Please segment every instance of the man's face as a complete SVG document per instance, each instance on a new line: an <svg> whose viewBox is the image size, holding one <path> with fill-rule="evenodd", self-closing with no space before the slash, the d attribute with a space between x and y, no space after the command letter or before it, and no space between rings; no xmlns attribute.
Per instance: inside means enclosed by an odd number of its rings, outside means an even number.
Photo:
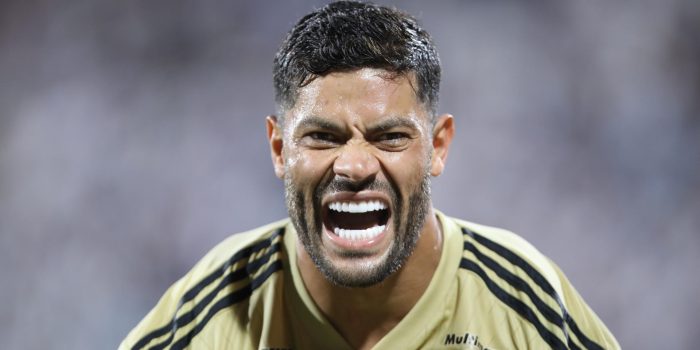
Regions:
<svg viewBox="0 0 700 350"><path fill-rule="evenodd" d="M277 175L284 179L286 200L290 216L303 247L326 278L336 284L349 287L369 286L380 282L400 268L414 250L430 208L429 177L435 167L432 163L432 126L426 109L417 99L409 76L393 76L383 70L366 68L355 71L332 73L314 80L300 90L295 106L286 112L283 125L267 126L280 129L281 149L275 163Z"/></svg>

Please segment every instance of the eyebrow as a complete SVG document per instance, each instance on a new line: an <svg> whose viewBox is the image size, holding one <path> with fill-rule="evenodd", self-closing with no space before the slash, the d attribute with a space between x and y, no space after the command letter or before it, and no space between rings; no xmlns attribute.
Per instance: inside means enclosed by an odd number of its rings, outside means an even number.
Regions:
<svg viewBox="0 0 700 350"><path fill-rule="evenodd" d="M367 129L376 132L381 132L393 129L395 128L404 127L417 130L419 129L419 125L416 124L412 119L404 117L396 116L391 116L393 117L384 118L380 121L376 123L369 126Z"/></svg>
<svg viewBox="0 0 700 350"><path fill-rule="evenodd" d="M300 120L295 129L297 130L314 129L316 128L326 130L331 130L335 132L341 132L344 128L339 124L334 122L328 119L315 116L310 116Z"/></svg>
<svg viewBox="0 0 700 350"><path fill-rule="evenodd" d="M420 129L419 125L411 119L409 118L397 116L393 116L384 118L380 121L370 125L367 128L368 131L374 133L387 131L396 128L404 127L416 130ZM343 132L345 128L340 124L328 119L312 115L305 118L298 122L295 129L297 130L316 129L328 130L339 133Z"/></svg>

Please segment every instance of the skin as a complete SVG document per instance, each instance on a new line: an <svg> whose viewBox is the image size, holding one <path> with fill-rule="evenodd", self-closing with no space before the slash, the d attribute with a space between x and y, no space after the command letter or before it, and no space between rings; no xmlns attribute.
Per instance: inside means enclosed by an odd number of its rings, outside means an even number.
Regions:
<svg viewBox="0 0 700 350"><path fill-rule="evenodd" d="M275 172L285 183L290 214L300 237L297 248L297 261L305 286L319 308L354 349L370 349L406 315L425 291L439 262L442 245L442 234L430 200L428 178L442 173L454 131L453 117L447 114L439 116L433 125L429 113L414 92L414 79L412 74L396 76L380 69L364 68L348 72L336 72L317 78L301 89L295 105L285 112L283 124L273 116L267 117L267 130ZM339 198L351 200L368 199L381 199L390 205L391 217L382 236L367 244L338 244L321 222L323 208L328 202ZM422 194L425 210L411 210L412 199ZM398 244L403 244L396 251L412 248L412 253L402 258L390 254ZM414 221L415 242L411 242L411 213L423 216ZM328 185L337 182L351 184L340 189ZM383 184L379 189L365 184ZM393 269L382 269L393 263Z"/></svg>

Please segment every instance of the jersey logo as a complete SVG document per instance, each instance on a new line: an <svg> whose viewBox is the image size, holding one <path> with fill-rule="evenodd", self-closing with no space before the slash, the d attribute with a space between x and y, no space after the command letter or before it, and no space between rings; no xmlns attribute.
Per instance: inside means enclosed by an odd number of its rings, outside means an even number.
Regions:
<svg viewBox="0 0 700 350"><path fill-rule="evenodd" d="M448 333L445 338L443 344L451 348L455 346L459 346L458 349L471 350L494 350L483 346L479 341L478 336L468 333L459 334L453 333Z"/></svg>

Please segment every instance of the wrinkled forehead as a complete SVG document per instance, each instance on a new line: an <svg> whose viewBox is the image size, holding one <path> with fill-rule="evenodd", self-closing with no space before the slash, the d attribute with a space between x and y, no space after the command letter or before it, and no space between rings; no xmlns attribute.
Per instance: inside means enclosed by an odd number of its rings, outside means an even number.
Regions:
<svg viewBox="0 0 700 350"><path fill-rule="evenodd" d="M316 78L298 90L298 94L295 105L286 111L284 118L293 125L301 120L310 116L357 123L371 123L380 118L393 117L404 117L414 119L422 124L429 124L430 118L429 113L424 103L420 102L415 89L415 78L412 73L404 74L393 73L382 69L365 68L357 70L344 72L335 72Z"/></svg>

